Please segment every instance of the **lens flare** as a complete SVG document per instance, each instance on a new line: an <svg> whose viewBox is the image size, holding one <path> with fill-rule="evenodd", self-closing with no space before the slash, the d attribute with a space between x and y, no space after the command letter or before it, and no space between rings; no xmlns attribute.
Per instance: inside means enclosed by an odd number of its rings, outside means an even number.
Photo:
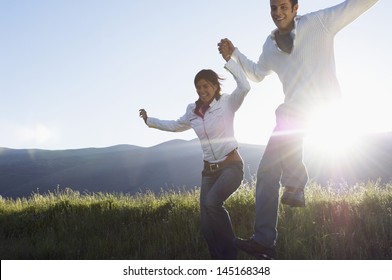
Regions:
<svg viewBox="0 0 392 280"><path fill-rule="evenodd" d="M305 142L310 148L319 153L321 153L325 156L337 158L356 151L360 142L361 134L364 132L361 132L360 124L353 118L354 116L347 111L347 107L340 103L336 103L320 109L311 116L309 131L305 140Z"/></svg>

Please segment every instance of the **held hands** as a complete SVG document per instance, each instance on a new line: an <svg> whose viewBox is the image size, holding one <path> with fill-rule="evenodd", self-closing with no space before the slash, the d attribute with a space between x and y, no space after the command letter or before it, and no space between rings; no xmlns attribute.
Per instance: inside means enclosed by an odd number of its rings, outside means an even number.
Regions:
<svg viewBox="0 0 392 280"><path fill-rule="evenodd" d="M147 111L146 113L145 109L139 109L139 117L143 118L144 122L147 123Z"/></svg>
<svg viewBox="0 0 392 280"><path fill-rule="evenodd" d="M219 52L226 61L229 61L233 52L235 48L233 44L229 39L225 38L223 39L221 39L221 40L218 44L217 43Z"/></svg>

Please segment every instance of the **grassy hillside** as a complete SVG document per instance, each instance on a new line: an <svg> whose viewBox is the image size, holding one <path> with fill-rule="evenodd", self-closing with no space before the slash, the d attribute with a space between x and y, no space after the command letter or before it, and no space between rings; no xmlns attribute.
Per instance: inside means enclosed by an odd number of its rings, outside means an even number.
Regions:
<svg viewBox="0 0 392 280"><path fill-rule="evenodd" d="M163 193L158 196L151 193L130 196L122 194L96 193L83 193L68 189L44 194L34 194L26 199L9 199L0 197L0 259L209 259L207 248L199 229L199 190L179 193ZM322 186L312 183L307 190L307 207L302 209L280 206L279 234L277 251L280 259L392 259L392 184L381 184L376 182L351 186ZM252 234L254 217L254 183L246 183L226 203L238 236L247 237ZM240 259L252 259L244 254L240 254Z"/></svg>

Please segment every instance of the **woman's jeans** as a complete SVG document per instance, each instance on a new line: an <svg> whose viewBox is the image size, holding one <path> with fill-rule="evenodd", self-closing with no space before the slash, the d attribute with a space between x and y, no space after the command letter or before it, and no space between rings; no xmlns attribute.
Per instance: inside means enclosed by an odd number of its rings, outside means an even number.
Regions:
<svg viewBox="0 0 392 280"><path fill-rule="evenodd" d="M207 242L210 253L212 259L237 259L237 250L233 244L233 240L235 236L229 214L224 205L225 200L233 193L237 190L241 183L243 178L243 162L239 161L235 161L230 163L221 170L216 171L212 173L203 171L200 198L201 230Z"/></svg>
<svg viewBox="0 0 392 280"><path fill-rule="evenodd" d="M276 126L268 142L266 147L258 169L256 187L256 209L255 232L252 238L258 243L264 246L269 247L275 246L277 235L278 210L279 202L279 193L280 185L288 187L304 189L308 179L308 174L305 166L303 162L303 140L305 133L305 122L300 113L294 109L282 103L276 111Z"/></svg>

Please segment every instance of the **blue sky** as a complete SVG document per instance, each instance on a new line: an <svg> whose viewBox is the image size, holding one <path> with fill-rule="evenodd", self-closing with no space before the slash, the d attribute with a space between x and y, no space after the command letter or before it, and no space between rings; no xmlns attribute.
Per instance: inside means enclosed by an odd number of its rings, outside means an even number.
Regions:
<svg viewBox="0 0 392 280"><path fill-rule="evenodd" d="M138 115L138 108L145 108L149 115L165 119L176 119L184 113L186 106L197 98L193 83L194 76L200 69L211 68L226 78L222 91L230 93L235 86L232 76L223 68L224 62L217 50L216 44L222 37L230 38L238 48L250 58L257 60L264 40L274 26L269 14L269 1L257 0L244 1L222 0L207 1L155 0L115 0L111 1L93 0L11 0L0 0L0 132L0 147L19 148L63 149L94 147L105 147L120 144L131 144L141 146L150 146L173 139L194 139L196 134L192 131L174 134L147 128ZM337 35L335 44L337 71L347 106L345 112L350 118L350 124L363 131L392 131L391 95L392 35L388 32L392 2L383 0ZM265 145L274 123L274 110L283 99L283 94L276 76L272 75L259 84L251 83L252 89L236 116L236 137L241 142ZM299 15L337 4L341 0L300 0Z"/></svg>

